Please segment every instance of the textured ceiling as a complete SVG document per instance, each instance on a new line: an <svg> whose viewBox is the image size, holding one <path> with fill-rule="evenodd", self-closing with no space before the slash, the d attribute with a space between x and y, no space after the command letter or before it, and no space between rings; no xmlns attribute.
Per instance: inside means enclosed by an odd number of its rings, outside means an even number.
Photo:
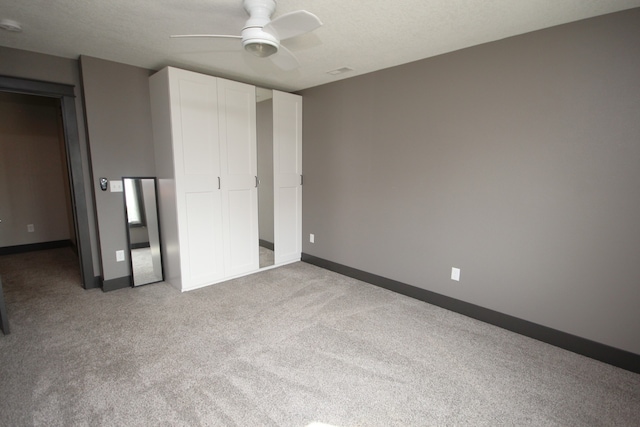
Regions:
<svg viewBox="0 0 640 427"><path fill-rule="evenodd" d="M282 43L296 54L302 65L298 70L283 72L268 60L260 59L243 52L236 40L188 39L169 39L170 34L202 33L239 34L247 18L241 0L0 0L0 18L18 21L24 29L20 34L0 30L0 45L70 58L86 55L156 70L170 65L284 90L298 90L503 38L590 17L640 6L640 0L320 0L279 0L274 16L304 8L320 17L324 25L314 32ZM354 70L338 75L331 75L326 72L347 66Z"/></svg>

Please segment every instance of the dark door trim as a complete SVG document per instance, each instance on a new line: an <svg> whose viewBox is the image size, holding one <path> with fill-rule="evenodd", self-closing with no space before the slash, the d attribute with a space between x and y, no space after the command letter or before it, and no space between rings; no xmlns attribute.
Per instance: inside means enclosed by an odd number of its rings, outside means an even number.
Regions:
<svg viewBox="0 0 640 427"><path fill-rule="evenodd" d="M85 289L98 287L94 276L92 252L87 207L87 198L84 185L84 178L75 104L74 86L70 85L11 77L0 76L0 91L28 94L56 98L60 100L62 115L71 189L72 209L75 221L77 246L83 285Z"/></svg>

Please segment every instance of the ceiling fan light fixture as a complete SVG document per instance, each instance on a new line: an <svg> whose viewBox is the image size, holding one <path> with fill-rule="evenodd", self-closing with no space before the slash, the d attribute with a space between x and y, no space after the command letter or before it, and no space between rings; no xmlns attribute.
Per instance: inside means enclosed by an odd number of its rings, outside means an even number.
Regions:
<svg viewBox="0 0 640 427"><path fill-rule="evenodd" d="M278 51L278 47L276 43L271 42L269 41L264 40L260 41L249 41L244 43L244 49L248 52L258 57L264 58L270 56L274 54Z"/></svg>

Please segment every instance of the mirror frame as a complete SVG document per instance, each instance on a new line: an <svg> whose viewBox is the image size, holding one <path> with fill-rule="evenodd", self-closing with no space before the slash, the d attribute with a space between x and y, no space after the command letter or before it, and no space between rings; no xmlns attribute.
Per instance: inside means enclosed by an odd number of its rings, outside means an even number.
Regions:
<svg viewBox="0 0 640 427"><path fill-rule="evenodd" d="M158 181L156 177L142 176L129 176L125 177L122 177L123 189L124 215L127 234L127 246L129 253L130 287L137 287L164 281L165 275L162 251L162 239L160 223L160 217L158 197ZM161 278L159 280L140 284L136 284L134 276L132 251L131 236L129 218L129 213L127 204L125 184L124 185L126 179L140 180L147 179L153 180L155 196L156 214L158 226L158 241L159 249ZM146 208L144 214L146 217Z"/></svg>

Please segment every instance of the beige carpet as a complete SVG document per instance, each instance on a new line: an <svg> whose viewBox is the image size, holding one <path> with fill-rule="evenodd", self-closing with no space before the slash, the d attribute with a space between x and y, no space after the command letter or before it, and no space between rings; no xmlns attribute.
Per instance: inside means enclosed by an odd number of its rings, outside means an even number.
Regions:
<svg viewBox="0 0 640 427"><path fill-rule="evenodd" d="M0 264L12 334L0 337L0 426L46 425L127 426L165 425L258 426L414 426L437 425L634 426L640 419L640 376L456 314L301 262L183 294L164 283L107 292L81 289L74 255L68 248L0 257Z"/></svg>

